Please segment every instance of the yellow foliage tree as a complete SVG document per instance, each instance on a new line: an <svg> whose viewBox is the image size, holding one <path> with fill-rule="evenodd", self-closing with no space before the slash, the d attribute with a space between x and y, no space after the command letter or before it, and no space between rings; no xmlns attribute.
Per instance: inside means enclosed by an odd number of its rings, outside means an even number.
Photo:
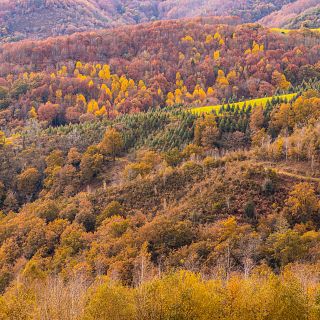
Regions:
<svg viewBox="0 0 320 320"><path fill-rule="evenodd" d="M100 144L100 149L102 152L104 154L112 156L112 157L114 161L116 156L120 153L122 149L124 144L121 133L116 130L115 128L111 127L109 127L106 131L103 139L101 143Z"/></svg>
<svg viewBox="0 0 320 320"><path fill-rule="evenodd" d="M1 148L5 145L6 141L6 137L4 132L2 131L0 131L0 148Z"/></svg>
<svg viewBox="0 0 320 320"><path fill-rule="evenodd" d="M34 106L32 106L28 114L30 119L37 119L38 117L36 110Z"/></svg>
<svg viewBox="0 0 320 320"><path fill-rule="evenodd" d="M205 44L209 45L210 44L212 43L214 39L212 35L207 35L206 37Z"/></svg>
<svg viewBox="0 0 320 320"><path fill-rule="evenodd" d="M210 86L207 90L207 96L209 97L213 97L215 93L214 89L211 87Z"/></svg>
<svg viewBox="0 0 320 320"><path fill-rule="evenodd" d="M235 70L232 70L228 73L227 78L228 82L235 82L237 78L237 74Z"/></svg>
<svg viewBox="0 0 320 320"><path fill-rule="evenodd" d="M215 61L219 59L220 57L220 52L221 51L218 50L214 51L213 57Z"/></svg>
<svg viewBox="0 0 320 320"><path fill-rule="evenodd" d="M110 66L105 64L99 72L98 75L100 79L105 80L109 80L111 78L110 67Z"/></svg>
<svg viewBox="0 0 320 320"><path fill-rule="evenodd" d="M106 114L107 112L105 105L104 107L103 105L100 109L95 112L95 115L99 117L100 117Z"/></svg>
<svg viewBox="0 0 320 320"><path fill-rule="evenodd" d="M216 32L214 36L214 39L220 41L221 37L220 33L218 32Z"/></svg>
<svg viewBox="0 0 320 320"><path fill-rule="evenodd" d="M81 61L77 61L76 64L76 68L80 70L83 68L82 62Z"/></svg>
<svg viewBox="0 0 320 320"><path fill-rule="evenodd" d="M223 70L219 70L218 73L217 80L216 78L216 83L221 86L227 86L229 85L229 81L228 80L225 76L225 74Z"/></svg>
<svg viewBox="0 0 320 320"><path fill-rule="evenodd" d="M97 101L94 99L93 99L89 101L87 108L87 113L90 113L95 114L98 110L99 112L99 107Z"/></svg>
<svg viewBox="0 0 320 320"><path fill-rule="evenodd" d="M191 36L187 35L181 39L182 42L187 43L194 43L194 40Z"/></svg>
<svg viewBox="0 0 320 320"><path fill-rule="evenodd" d="M167 96L166 104L169 106L173 106L174 104L175 98L173 93L171 92L169 92Z"/></svg>
<svg viewBox="0 0 320 320"><path fill-rule="evenodd" d="M286 79L285 75L276 70L275 70L272 75L272 80L275 85L279 88L283 90L288 90L291 85L291 83Z"/></svg>

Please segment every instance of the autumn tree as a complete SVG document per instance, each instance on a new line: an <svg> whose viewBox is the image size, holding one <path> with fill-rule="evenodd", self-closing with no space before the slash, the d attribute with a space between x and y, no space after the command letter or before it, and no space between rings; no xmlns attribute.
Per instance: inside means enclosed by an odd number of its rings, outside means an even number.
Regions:
<svg viewBox="0 0 320 320"><path fill-rule="evenodd" d="M291 85L291 83L286 79L285 75L276 70L275 70L272 75L272 80L274 84L274 85L283 90L288 90Z"/></svg>
<svg viewBox="0 0 320 320"><path fill-rule="evenodd" d="M116 156L119 155L122 150L124 146L124 144L122 136L115 128L111 127L109 127L106 131L104 136L100 144L100 149L103 154L107 155L112 157L113 161L115 161Z"/></svg>
<svg viewBox="0 0 320 320"><path fill-rule="evenodd" d="M121 216L125 215L124 214L124 210L121 204L117 201L113 201L109 203L97 218L97 222L99 226L105 219L106 219L116 215Z"/></svg>
<svg viewBox="0 0 320 320"><path fill-rule="evenodd" d="M39 171L35 168L29 168L25 170L17 177L17 187L19 191L27 196L31 196L32 197L37 190L39 186L40 178L41 177Z"/></svg>
<svg viewBox="0 0 320 320"><path fill-rule="evenodd" d="M286 200L286 204L285 211L291 216L294 221L307 221L311 220L316 219L316 215L319 213L320 207L320 203L313 186L308 183L304 182L295 185L289 195L288 199Z"/></svg>
<svg viewBox="0 0 320 320"><path fill-rule="evenodd" d="M47 200L40 201L37 205L35 209L35 212L37 216L43 219L48 223L53 221L58 217L59 209L57 205L54 200L46 199Z"/></svg>
<svg viewBox="0 0 320 320"><path fill-rule="evenodd" d="M173 167L178 165L179 164L180 164L183 159L183 154L177 149L179 148L174 148L170 150L166 152L165 151L164 158L166 162L169 166L173 166Z"/></svg>
<svg viewBox="0 0 320 320"><path fill-rule="evenodd" d="M194 137L194 141L198 146L202 146L206 148L212 148L215 144L220 134L220 132L218 128L217 127L216 121L214 115L206 115L203 117L199 118L196 122Z"/></svg>
<svg viewBox="0 0 320 320"><path fill-rule="evenodd" d="M76 167L79 167L81 160L81 155L78 150L77 148L71 148L68 153L67 158L67 163L72 165Z"/></svg>
<svg viewBox="0 0 320 320"><path fill-rule="evenodd" d="M88 320L119 319L125 319L132 320L136 319L136 308L134 302L134 297L132 289L117 285L113 284L107 280L104 284L100 285L96 290L91 293L86 306L84 319Z"/></svg>
<svg viewBox="0 0 320 320"><path fill-rule="evenodd" d="M97 176L101 171L103 163L103 156L100 152L99 148L95 146L90 146L83 155L80 162L81 176L84 182L85 181L89 181L93 178Z"/></svg>
<svg viewBox="0 0 320 320"><path fill-rule="evenodd" d="M255 133L261 129L263 128L264 122L265 121L264 116L264 110L262 106L263 105L261 105L254 108L251 114L250 121L250 129Z"/></svg>
<svg viewBox="0 0 320 320"><path fill-rule="evenodd" d="M39 109L38 110L38 117L40 121L46 121L50 124L56 125L59 124L60 121L59 116L60 112L60 108L58 104L53 104L49 102L48 102L45 104L40 105Z"/></svg>
<svg viewBox="0 0 320 320"><path fill-rule="evenodd" d="M4 147L6 142L6 137L4 132L2 131L0 131L0 149Z"/></svg>

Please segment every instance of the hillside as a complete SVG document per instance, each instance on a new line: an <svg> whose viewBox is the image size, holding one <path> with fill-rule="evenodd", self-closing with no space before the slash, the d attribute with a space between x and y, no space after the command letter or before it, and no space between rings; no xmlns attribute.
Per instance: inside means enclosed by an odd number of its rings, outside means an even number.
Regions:
<svg viewBox="0 0 320 320"><path fill-rule="evenodd" d="M298 2L304 7L293 16L302 15L313 0L294 2L282 1L180 1L20 0L16 2L0 0L2 22L7 43L0 44L0 320L311 320L320 320L320 30L304 28L296 30L266 27L254 22L264 16L290 8ZM210 15L183 19L174 18L204 14ZM211 16L210 7L220 16ZM305 14L314 19L313 12Z"/></svg>
<svg viewBox="0 0 320 320"><path fill-rule="evenodd" d="M46 315L51 319L117 319L125 314L127 319L150 319L149 314L158 313L160 318L164 315L184 314L182 319L189 320L191 307L197 318L223 310L226 320L232 316L255 319L261 308L275 319L300 319L307 315L311 320L317 309L319 242L319 149L320 130L319 118L320 87L319 82L289 103L275 99L264 108L247 109L227 108L217 117L212 114L199 117L176 109L152 111L108 120L45 128L35 118L15 135L1 140L0 157L1 204L0 233L0 289L2 293L0 315L4 319L10 319L16 314L37 318ZM262 296L254 308L247 308L248 286L252 287L252 297ZM292 299L275 303L274 294L288 296L288 290ZM231 307L216 299L214 294L228 302ZM204 304L204 300L212 306L209 310ZM171 294L180 300L173 303ZM160 298L159 303L153 303L155 296ZM201 302L199 308L193 309L194 304ZM192 299L186 298L192 288ZM181 306L188 308L186 312L180 310Z"/></svg>
<svg viewBox="0 0 320 320"><path fill-rule="evenodd" d="M0 47L0 89L0 126L9 133L25 123L31 118L36 117L50 125L59 125L83 122L103 118L113 118L123 114L132 113L168 106L198 107L266 97L279 93L298 92L303 81L309 82L319 77L319 52L320 34L316 32L298 32L282 35L256 25L233 26L232 21L230 25L215 24L220 19L204 18L190 20L156 22L132 27L127 26L108 30L79 34L40 41L26 41L13 44L6 44Z"/></svg>
<svg viewBox="0 0 320 320"><path fill-rule="evenodd" d="M125 24L133 24L156 20L183 18L188 18L198 16L238 16L242 22L254 22L271 13L280 10L284 4L294 2L294 0L273 0L237 1L229 0L225 1L215 0L206 1L198 0L186 0L182 1L170 0L160 1L156 0L140 1L115 0L111 1L95 0L56 0L52 1L46 0L0 0L0 41L13 41L26 38L38 39L88 30L98 29Z"/></svg>
<svg viewBox="0 0 320 320"><path fill-rule="evenodd" d="M290 19L284 26L284 27L292 29L297 29L301 27L314 28L318 28L320 25L320 4L316 7L311 9L305 10L305 11L294 18Z"/></svg>
<svg viewBox="0 0 320 320"><path fill-rule="evenodd" d="M317 19L320 4L318 0L298 0L294 2L286 5L285 5L279 10L268 15L262 18L259 22L266 26L273 27L282 27L290 29L299 29L302 25L311 28L319 28L320 26L318 17Z"/></svg>
<svg viewBox="0 0 320 320"><path fill-rule="evenodd" d="M96 5L92 5L89 1L75 1L71 0L65 1L27 1L11 1L6 5L2 5L5 9L0 9L4 11L0 17L0 25L1 35L3 39L18 40L28 37L32 38L45 37L63 34L70 34L76 32L109 27L112 20L107 16Z"/></svg>

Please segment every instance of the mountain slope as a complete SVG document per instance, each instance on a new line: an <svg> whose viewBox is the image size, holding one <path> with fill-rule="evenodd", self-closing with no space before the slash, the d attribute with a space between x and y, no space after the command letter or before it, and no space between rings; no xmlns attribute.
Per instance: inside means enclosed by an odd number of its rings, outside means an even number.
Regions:
<svg viewBox="0 0 320 320"><path fill-rule="evenodd" d="M227 25L228 18L218 18L215 25L213 18L195 18L180 20L160 21L132 26L122 26L117 28L81 33L38 41L29 40L0 45L0 128L8 129L19 126L30 118L30 111L39 113L39 118L55 126L71 122L76 123L102 117L105 113L110 119L118 115L148 110L152 107L181 105L194 106L218 105L230 100L237 101L274 95L278 90L285 91L298 92L300 88L294 88L302 83L320 77L319 52L320 34L297 32L284 36L257 25Z"/></svg>
<svg viewBox="0 0 320 320"><path fill-rule="evenodd" d="M232 15L240 17L243 22L254 22L271 13L279 10L285 5L295 0L246 0L238 1L228 0L224 1L216 0L185 0L181 1L173 0L167 0L163 1L157 0L138 1L120 0L30 0L0 0L0 39L8 41L17 40L25 38L44 38L51 36L69 34L80 31L105 28L116 25L131 24L156 20L183 18L208 15L219 16L225 16Z"/></svg>
<svg viewBox="0 0 320 320"><path fill-rule="evenodd" d="M15 39L19 39L29 37L35 38L42 37L46 37L61 34L70 34L74 32L106 27L110 24L110 20L97 6L92 4L88 1L69 0L65 1L43 1L30 0L26 1L19 1L7 5L7 9L2 15L2 36L5 37L7 35Z"/></svg>
<svg viewBox="0 0 320 320"><path fill-rule="evenodd" d="M320 25L320 3L318 6L305 11L296 17L292 19L283 27L288 28L293 28L291 29L298 28L304 26L310 28L318 28Z"/></svg>
<svg viewBox="0 0 320 320"><path fill-rule="evenodd" d="M192 17L202 15L235 15L241 17L244 22L252 22L272 12L280 9L285 4L293 2L295 0L246 0L238 1L226 0L228 1L212 0L207 1L201 0L185 0L181 1L175 0L168 0L160 3L159 7L163 17L166 18L173 18Z"/></svg>
<svg viewBox="0 0 320 320"><path fill-rule="evenodd" d="M294 2L286 5L281 8L281 10L272 13L266 16L259 21L261 24L272 27L280 27L297 28L301 27L306 20L313 20L309 27L313 27L315 28L320 26L319 19L314 18L318 14L319 17L320 0L298 0Z"/></svg>

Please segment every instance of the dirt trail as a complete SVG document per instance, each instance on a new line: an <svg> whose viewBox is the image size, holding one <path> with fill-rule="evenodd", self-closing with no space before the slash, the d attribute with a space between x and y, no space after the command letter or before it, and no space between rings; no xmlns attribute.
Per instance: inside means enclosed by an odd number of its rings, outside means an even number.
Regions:
<svg viewBox="0 0 320 320"><path fill-rule="evenodd" d="M320 178L308 175L305 175L297 173L290 172L283 168L278 168L274 166L277 164L271 163L261 162L263 163L257 163L263 166L267 169L270 169L276 172L277 174L282 175L289 177L295 178L295 179L307 181L318 182L320 183Z"/></svg>
<svg viewBox="0 0 320 320"><path fill-rule="evenodd" d="M304 180L308 181L319 182L320 184L320 178L318 178L310 176L306 176L293 173L289 172L286 171L281 169L271 168L272 169L278 174L287 176L295 178L300 180Z"/></svg>

